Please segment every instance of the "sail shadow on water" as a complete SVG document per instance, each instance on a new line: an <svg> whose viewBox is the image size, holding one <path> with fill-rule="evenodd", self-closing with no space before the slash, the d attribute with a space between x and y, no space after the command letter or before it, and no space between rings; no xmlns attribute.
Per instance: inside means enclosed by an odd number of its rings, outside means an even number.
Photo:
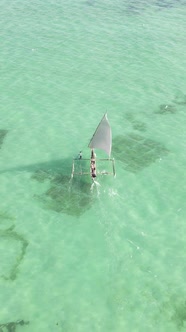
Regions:
<svg viewBox="0 0 186 332"><path fill-rule="evenodd" d="M44 176L44 172L46 174L46 178L47 178L48 174L52 175L52 173L58 172L62 170L63 174L69 174L71 170L70 166L71 162L71 158L66 158L64 159L60 159L48 161L41 162L25 165L19 165L12 167L0 170L0 174L8 172L28 172L33 174L33 176L39 177L37 178Z"/></svg>
<svg viewBox="0 0 186 332"><path fill-rule="evenodd" d="M140 135L137 135L133 133L128 134L130 135L123 136L125 135L120 135L114 138L113 143L113 154L116 159L121 161L125 170L131 172L135 173L149 166L157 160L162 157L167 155L169 151L160 143Z"/></svg>

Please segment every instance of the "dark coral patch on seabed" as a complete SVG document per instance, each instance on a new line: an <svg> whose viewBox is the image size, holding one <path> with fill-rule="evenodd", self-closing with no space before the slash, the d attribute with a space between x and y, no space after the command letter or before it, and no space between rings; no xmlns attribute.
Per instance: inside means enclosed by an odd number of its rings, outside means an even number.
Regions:
<svg viewBox="0 0 186 332"><path fill-rule="evenodd" d="M29 323L29 321L19 320L18 321L5 323L1 324L0 325L0 332L5 332L3 331L12 332L16 332L17 327L20 326L28 325Z"/></svg>
<svg viewBox="0 0 186 332"><path fill-rule="evenodd" d="M186 95L180 92L181 93L178 93L173 101L175 104L180 105L186 105Z"/></svg>
<svg viewBox="0 0 186 332"><path fill-rule="evenodd" d="M40 170L35 172L31 178L43 183L45 180L49 180L50 186L48 190L44 194L40 195L35 195L35 198L41 203L43 208L46 209L52 210L56 212L60 212L75 216L79 216L85 212L86 210L90 208L93 200L93 197L90 188L90 184L83 176L79 176L75 177L70 181L70 177L59 172L45 171Z"/></svg>
<svg viewBox="0 0 186 332"><path fill-rule="evenodd" d="M118 136L113 139L113 154L116 160L120 160L125 170L135 173L136 172L144 169L144 168L149 166L157 160L162 157L168 154L169 151L160 143L140 135L137 135L133 133L129 133L131 134L125 136L121 135Z"/></svg>
<svg viewBox="0 0 186 332"><path fill-rule="evenodd" d="M127 112L125 115L125 119L130 122L134 130L141 131L141 132L145 132L147 130L147 126L143 121L139 120L136 118L135 114L129 113L131 112Z"/></svg>
<svg viewBox="0 0 186 332"><path fill-rule="evenodd" d="M8 132L8 130L0 129L0 149L3 143L4 139Z"/></svg>
<svg viewBox="0 0 186 332"><path fill-rule="evenodd" d="M162 104L158 107L160 108L156 111L155 112L156 114L160 114L164 115L169 114L173 114L177 112L177 110L175 106L170 104Z"/></svg>
<svg viewBox="0 0 186 332"><path fill-rule="evenodd" d="M16 278L18 273L19 267L19 266L25 255L27 246L28 246L28 242L24 239L25 238L13 230L14 226L13 226L8 229L4 230L0 230L0 238L5 238L9 240L11 246L11 242L13 241L17 241L21 243L21 251L19 255L17 257L15 262L10 269L10 271L8 275L1 275L1 279L2 278L5 280L9 280L14 281Z"/></svg>
<svg viewBox="0 0 186 332"><path fill-rule="evenodd" d="M28 244L27 240L20 234L18 233L14 230L15 226L13 225L7 227L2 229L2 225L1 224L0 235L0 240L2 239L6 239L9 247L11 248L13 244L13 242L17 242L21 244L20 253L18 253L14 263L12 265L9 269L9 272L1 275L0 276L2 279L7 280L13 281L16 279L18 272L20 264L22 261L25 255ZM15 219L6 212L2 211L0 211L0 220L2 224L2 221L9 221L12 225L12 221Z"/></svg>
<svg viewBox="0 0 186 332"><path fill-rule="evenodd" d="M172 320L175 322L179 329L185 328L184 327L184 326L186 322L186 300L184 300L184 301L177 304L176 302L174 305L174 314L172 316Z"/></svg>

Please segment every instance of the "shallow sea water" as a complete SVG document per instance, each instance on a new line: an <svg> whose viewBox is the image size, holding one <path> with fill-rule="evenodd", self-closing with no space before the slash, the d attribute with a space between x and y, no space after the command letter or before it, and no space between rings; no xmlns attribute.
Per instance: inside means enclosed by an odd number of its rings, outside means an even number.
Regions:
<svg viewBox="0 0 186 332"><path fill-rule="evenodd" d="M2 0L0 16L1 37L0 59L1 67L0 96L0 263L0 330L9 331L116 332L131 331L186 331L186 265L185 261L186 241L185 237L186 201L185 171L186 123L186 78L185 1L124 1L118 0L56 1L8 1ZM85 157L89 156L87 145L102 116L107 111L114 138L112 152L116 165L116 178L104 176L97 178L98 184L92 188L89 177L70 179L72 160L81 149ZM97 156L103 155L97 150Z"/></svg>

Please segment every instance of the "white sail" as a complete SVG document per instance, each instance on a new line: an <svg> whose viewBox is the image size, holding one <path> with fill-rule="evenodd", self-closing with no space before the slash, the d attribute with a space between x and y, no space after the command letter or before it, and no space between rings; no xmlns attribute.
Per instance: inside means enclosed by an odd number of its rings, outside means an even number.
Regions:
<svg viewBox="0 0 186 332"><path fill-rule="evenodd" d="M110 156L112 144L112 137L111 128L108 121L107 116L107 114L105 114L99 124L92 138L91 139L89 144L88 147L92 149L99 149L103 150Z"/></svg>

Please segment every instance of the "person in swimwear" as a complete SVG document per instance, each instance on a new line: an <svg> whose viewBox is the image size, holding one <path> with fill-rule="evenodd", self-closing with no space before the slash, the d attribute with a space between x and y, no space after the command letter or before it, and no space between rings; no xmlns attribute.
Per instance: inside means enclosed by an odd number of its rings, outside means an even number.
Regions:
<svg viewBox="0 0 186 332"><path fill-rule="evenodd" d="M91 161L91 174L92 178L95 178L96 176L96 170L95 165L95 161Z"/></svg>

